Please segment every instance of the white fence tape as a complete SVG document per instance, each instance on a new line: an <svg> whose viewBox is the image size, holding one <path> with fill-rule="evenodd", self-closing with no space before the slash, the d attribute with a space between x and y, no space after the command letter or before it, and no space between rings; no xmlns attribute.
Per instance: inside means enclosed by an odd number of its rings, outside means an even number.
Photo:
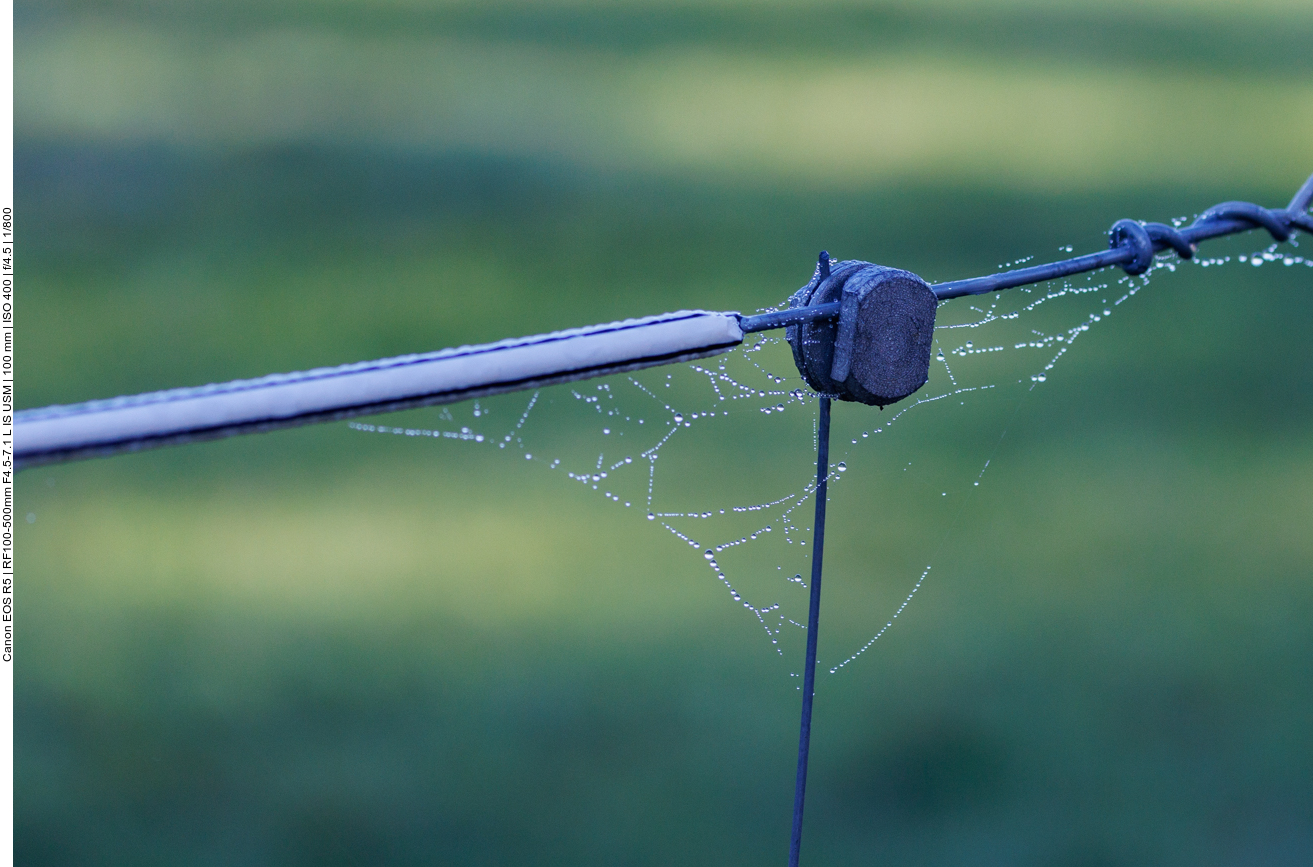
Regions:
<svg viewBox="0 0 1313 867"><path fill-rule="evenodd" d="M404 409L575 380L720 354L743 341L737 314L700 311L679 312L498 342L301 372L18 412L15 418L16 457L19 467Z"/></svg>

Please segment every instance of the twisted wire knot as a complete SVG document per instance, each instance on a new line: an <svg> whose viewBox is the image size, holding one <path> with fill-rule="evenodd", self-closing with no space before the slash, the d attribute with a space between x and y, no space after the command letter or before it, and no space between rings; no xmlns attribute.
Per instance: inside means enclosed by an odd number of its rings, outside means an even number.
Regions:
<svg viewBox="0 0 1313 867"><path fill-rule="evenodd" d="M1313 176L1300 189L1285 209L1268 209L1252 203L1240 201L1223 202L1206 210L1189 226L1182 230L1160 223L1142 223L1132 220L1120 220L1109 230L1109 249L1124 252L1119 264L1127 274L1136 275L1146 273L1156 252L1171 248L1183 259L1190 259L1197 249L1195 241L1247 229L1265 229L1277 243L1288 241L1296 228L1313 233L1313 217L1307 212L1313 197Z"/></svg>
<svg viewBox="0 0 1313 867"><path fill-rule="evenodd" d="M1128 275L1137 275L1145 273L1151 265L1156 250L1154 242L1145 226L1134 220L1125 219L1115 222L1109 233L1109 249L1125 249L1131 252L1132 258L1121 266Z"/></svg>

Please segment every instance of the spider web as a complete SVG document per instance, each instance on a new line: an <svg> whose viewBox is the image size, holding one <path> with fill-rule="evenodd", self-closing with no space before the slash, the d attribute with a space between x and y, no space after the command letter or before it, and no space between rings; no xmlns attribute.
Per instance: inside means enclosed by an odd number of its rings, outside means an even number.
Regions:
<svg viewBox="0 0 1313 867"><path fill-rule="evenodd" d="M632 514L636 523L688 550L691 569L703 570L725 599L751 620L764 647L794 670L800 666L805 638L814 508L817 396L794 369L790 348L779 333L752 336L732 352L710 359L434 409L429 427L350 422L357 432L438 439L443 447L497 449L522 464L558 475L562 482ZM1018 408L1048 384L1066 360L1160 275L1191 267L1276 264L1313 267L1313 260L1278 253L1275 245L1254 254L1182 261L1173 254L1158 256L1148 273L1132 278L1112 270L941 303L938 309L929 380L919 393L882 411L836 401L832 421L826 563L827 601L837 585L849 585L841 604L863 627L827 633L825 645L840 652L819 664L820 673L837 674L848 669L890 631L932 574L938 545L906 527L953 526L988 479L998 440ZM955 460L925 460L927 442L953 437Z"/></svg>

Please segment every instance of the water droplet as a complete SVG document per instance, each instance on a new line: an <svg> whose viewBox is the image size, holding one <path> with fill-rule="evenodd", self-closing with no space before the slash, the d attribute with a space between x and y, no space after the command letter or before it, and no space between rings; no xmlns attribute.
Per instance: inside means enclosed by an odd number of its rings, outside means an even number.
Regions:
<svg viewBox="0 0 1313 867"><path fill-rule="evenodd" d="M610 431L611 432L609 428L604 428L603 431L602 431L604 435L609 435Z"/></svg>
<svg viewBox="0 0 1313 867"><path fill-rule="evenodd" d="M532 454L526 453L525 456L526 460L531 460L532 458Z"/></svg>
<svg viewBox="0 0 1313 867"><path fill-rule="evenodd" d="M965 348L969 349L973 348L973 342L969 341L965 344Z"/></svg>
<svg viewBox="0 0 1313 867"><path fill-rule="evenodd" d="M648 520L653 521L651 520L655 520L655 515L649 512L647 516Z"/></svg>
<svg viewBox="0 0 1313 867"><path fill-rule="evenodd" d="M683 423L685 418L680 414L676 414L673 419L676 424Z"/></svg>
<svg viewBox="0 0 1313 867"><path fill-rule="evenodd" d="M704 558L708 560L714 560L714 554L712 550L709 549L704 552Z"/></svg>
<svg viewBox="0 0 1313 867"><path fill-rule="evenodd" d="M839 462L836 469L840 472L845 472L847 468L845 462Z"/></svg>

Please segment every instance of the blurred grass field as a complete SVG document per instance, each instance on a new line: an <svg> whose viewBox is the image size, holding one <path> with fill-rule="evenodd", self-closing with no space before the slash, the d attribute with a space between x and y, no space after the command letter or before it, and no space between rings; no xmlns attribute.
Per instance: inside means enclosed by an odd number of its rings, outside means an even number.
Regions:
<svg viewBox="0 0 1313 867"><path fill-rule="evenodd" d="M908 268L933 281L985 273L1022 256L1097 249L1115 218L1170 219L1230 198L1281 206L1313 168L1313 8L1306 4L965 2L808 5L791 3L65 2L15 9L20 408L393 355L689 307L751 310L777 303L806 279L817 250ZM783 861L791 802L798 693L752 622L684 548L644 521L503 455L330 425L27 471L20 476L16 719L18 864L757 864ZM1001 435L987 482L950 527L922 507L846 481L829 548L821 638L874 632L909 589L908 571L931 551L933 572L894 629L818 695L804 855L805 864L1300 865L1313 857L1313 366L1313 269L1275 265L1184 269L1160 279L1084 343L1024 406L983 406L917 429L916 462L974 474L970 450ZM806 474L811 439L779 440L747 424L722 446L727 457ZM1216 256L1261 249L1269 242L1254 234L1209 247ZM707 472L683 483L713 501L727 480Z"/></svg>

